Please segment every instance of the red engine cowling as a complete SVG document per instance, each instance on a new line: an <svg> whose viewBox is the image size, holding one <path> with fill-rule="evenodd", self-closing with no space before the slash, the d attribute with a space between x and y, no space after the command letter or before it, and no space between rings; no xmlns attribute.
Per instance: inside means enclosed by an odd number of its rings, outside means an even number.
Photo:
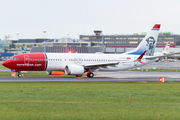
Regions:
<svg viewBox="0 0 180 120"><path fill-rule="evenodd" d="M68 64L65 68L65 73L68 75L80 75L84 74L84 70L85 71L83 66L71 64L69 66Z"/></svg>

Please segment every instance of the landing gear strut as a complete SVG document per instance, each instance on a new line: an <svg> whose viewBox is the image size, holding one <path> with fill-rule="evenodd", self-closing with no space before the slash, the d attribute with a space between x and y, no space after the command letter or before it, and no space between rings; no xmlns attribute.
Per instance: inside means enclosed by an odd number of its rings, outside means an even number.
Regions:
<svg viewBox="0 0 180 120"><path fill-rule="evenodd" d="M18 77L21 78L22 77L21 73L18 73Z"/></svg>
<svg viewBox="0 0 180 120"><path fill-rule="evenodd" d="M91 72L88 72L87 75L87 77L91 78L95 75Z"/></svg>

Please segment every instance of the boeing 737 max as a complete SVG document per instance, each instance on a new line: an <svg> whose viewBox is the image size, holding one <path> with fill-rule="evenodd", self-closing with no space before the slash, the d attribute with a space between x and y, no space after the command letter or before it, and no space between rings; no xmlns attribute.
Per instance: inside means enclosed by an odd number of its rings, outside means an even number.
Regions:
<svg viewBox="0 0 180 120"><path fill-rule="evenodd" d="M93 72L96 71L117 71L130 69L144 65L155 61L159 56L154 56L153 57L157 41L158 33L158 32L160 28L160 24L155 24L154 26L141 42L135 50L126 53L120 54L91 54L69 53L28 53L16 55L12 57L8 60L2 63L2 65L10 69L15 72L19 72L18 76L21 77L21 71L47 71L48 74L59 72L62 74L66 73L68 75L73 75L80 76L85 73L87 73L87 77L92 77L94 76Z"/></svg>

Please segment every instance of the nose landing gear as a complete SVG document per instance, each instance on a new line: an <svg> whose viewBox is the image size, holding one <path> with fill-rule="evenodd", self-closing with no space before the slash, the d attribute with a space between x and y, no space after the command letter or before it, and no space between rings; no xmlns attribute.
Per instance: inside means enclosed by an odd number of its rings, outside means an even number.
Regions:
<svg viewBox="0 0 180 120"><path fill-rule="evenodd" d="M18 77L21 78L22 77L21 73L18 73Z"/></svg>
<svg viewBox="0 0 180 120"><path fill-rule="evenodd" d="M18 73L18 77L21 78L22 76L21 71L20 70L12 69L13 72L17 72Z"/></svg>

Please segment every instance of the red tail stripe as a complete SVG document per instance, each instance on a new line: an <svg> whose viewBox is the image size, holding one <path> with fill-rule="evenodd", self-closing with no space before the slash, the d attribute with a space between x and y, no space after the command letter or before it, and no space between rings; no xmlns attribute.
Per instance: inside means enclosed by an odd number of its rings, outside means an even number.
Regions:
<svg viewBox="0 0 180 120"><path fill-rule="evenodd" d="M142 58L146 52L148 50L146 50L139 56L138 60L141 59L142 59Z"/></svg>
<svg viewBox="0 0 180 120"><path fill-rule="evenodd" d="M160 24L155 24L153 28L154 29L160 29L161 24L160 26Z"/></svg>

